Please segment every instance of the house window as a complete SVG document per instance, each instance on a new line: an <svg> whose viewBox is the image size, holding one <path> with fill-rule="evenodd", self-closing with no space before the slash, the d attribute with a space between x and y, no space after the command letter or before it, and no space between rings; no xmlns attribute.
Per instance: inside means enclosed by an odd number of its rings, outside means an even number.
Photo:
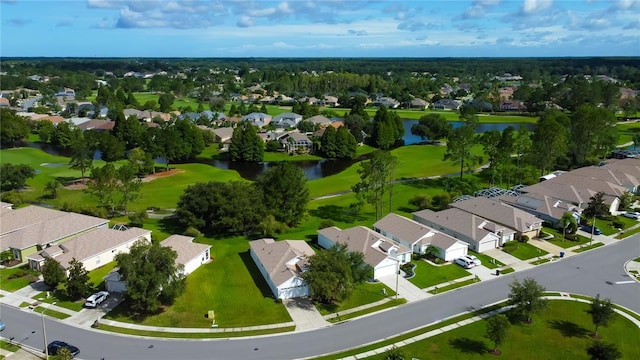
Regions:
<svg viewBox="0 0 640 360"><path fill-rule="evenodd" d="M100 264L100 257L99 257L97 258L96 259L96 265Z"/></svg>

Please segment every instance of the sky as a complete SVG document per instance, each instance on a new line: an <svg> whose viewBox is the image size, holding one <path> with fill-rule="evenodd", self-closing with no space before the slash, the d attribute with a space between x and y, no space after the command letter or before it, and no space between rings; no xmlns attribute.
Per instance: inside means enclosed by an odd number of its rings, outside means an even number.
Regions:
<svg viewBox="0 0 640 360"><path fill-rule="evenodd" d="M45 56L50 57L335 57L495 57L640 56L640 0L501 0L441 1L321 0L252 1L238 0L85 0L0 0L0 56L13 57Z"/></svg>

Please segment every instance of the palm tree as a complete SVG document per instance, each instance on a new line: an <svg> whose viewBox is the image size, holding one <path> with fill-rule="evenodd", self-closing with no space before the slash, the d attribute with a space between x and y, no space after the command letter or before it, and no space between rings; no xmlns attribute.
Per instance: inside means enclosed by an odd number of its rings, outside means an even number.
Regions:
<svg viewBox="0 0 640 360"><path fill-rule="evenodd" d="M562 229L562 242L564 242L565 235L566 231L567 228L571 226L574 229L578 228L577 227L577 222L574 216L571 212L565 212L562 216L560 220L559 219L558 224Z"/></svg>
<svg viewBox="0 0 640 360"><path fill-rule="evenodd" d="M62 183L57 179L56 179L49 181L45 186L45 190L50 192L51 198L56 198L60 189L64 188L63 187Z"/></svg>

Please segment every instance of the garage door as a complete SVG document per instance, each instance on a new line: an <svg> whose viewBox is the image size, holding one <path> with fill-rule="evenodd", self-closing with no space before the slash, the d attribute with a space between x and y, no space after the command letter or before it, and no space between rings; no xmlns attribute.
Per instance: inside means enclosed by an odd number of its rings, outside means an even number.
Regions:
<svg viewBox="0 0 640 360"><path fill-rule="evenodd" d="M386 276L391 275L395 275L396 267L397 269L397 264L393 263L392 264L382 267L376 268L375 271L374 278L378 279L377 278Z"/></svg>
<svg viewBox="0 0 640 360"><path fill-rule="evenodd" d="M286 299L307 296L309 295L309 290L307 285L303 285L303 286L292 287L280 289L279 292L279 298Z"/></svg>
<svg viewBox="0 0 640 360"><path fill-rule="evenodd" d="M482 252L496 248L498 246L497 241L497 240L493 241L486 242L479 244L479 247L478 252Z"/></svg>
<svg viewBox="0 0 640 360"><path fill-rule="evenodd" d="M461 257L467 254L467 252L465 248L457 248L459 249L455 249L449 250L446 254L446 261L452 261L457 258Z"/></svg>

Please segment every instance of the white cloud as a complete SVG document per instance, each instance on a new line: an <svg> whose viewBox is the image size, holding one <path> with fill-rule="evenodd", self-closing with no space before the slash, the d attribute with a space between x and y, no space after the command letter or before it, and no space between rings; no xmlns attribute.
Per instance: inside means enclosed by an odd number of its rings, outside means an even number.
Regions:
<svg viewBox="0 0 640 360"><path fill-rule="evenodd" d="M524 15L530 15L538 13L551 7L553 0L525 0L521 10Z"/></svg>
<svg viewBox="0 0 640 360"><path fill-rule="evenodd" d="M237 24L238 27L249 27L255 25L255 22L251 17L247 16L241 16L238 21Z"/></svg>

